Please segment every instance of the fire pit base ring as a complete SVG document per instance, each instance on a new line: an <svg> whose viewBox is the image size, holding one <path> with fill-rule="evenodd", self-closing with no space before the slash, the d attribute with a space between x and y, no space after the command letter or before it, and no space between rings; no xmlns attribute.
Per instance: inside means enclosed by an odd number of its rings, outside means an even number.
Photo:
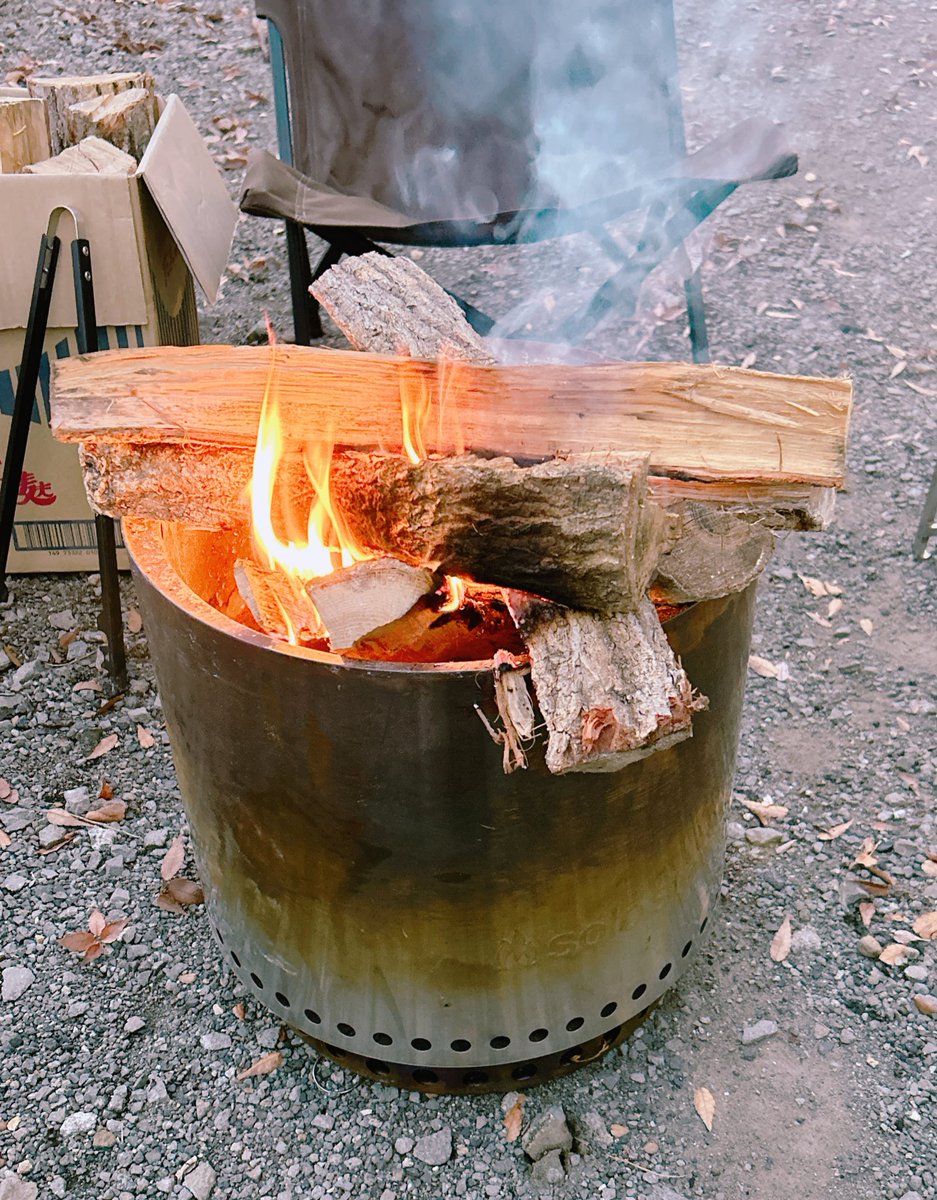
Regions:
<svg viewBox="0 0 937 1200"><path fill-rule="evenodd" d="M692 682L711 702L693 721L693 738L609 774L550 775L540 745L530 750L528 770L503 775L500 747L493 745L475 710L497 719L490 663L414 664L353 661L284 644L237 624L217 610L219 590L229 586L236 544L224 536L136 520L124 525L209 915L225 955L241 982L282 1024L296 1028L331 1058L381 1080L398 1073L408 1087L469 1090L523 1085L569 1070L624 1037L691 964L721 888L726 815L734 769L756 589L693 605L663 625Z"/></svg>

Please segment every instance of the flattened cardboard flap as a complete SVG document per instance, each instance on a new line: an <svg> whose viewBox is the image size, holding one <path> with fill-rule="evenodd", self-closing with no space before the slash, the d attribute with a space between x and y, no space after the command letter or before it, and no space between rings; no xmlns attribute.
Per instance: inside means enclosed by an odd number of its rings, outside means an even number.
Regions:
<svg viewBox="0 0 937 1200"><path fill-rule="evenodd" d="M144 182L174 238L189 268L210 302L214 302L229 253L239 212L229 197L223 180L199 132L178 96L172 94L167 101L156 130L141 161L137 174Z"/></svg>

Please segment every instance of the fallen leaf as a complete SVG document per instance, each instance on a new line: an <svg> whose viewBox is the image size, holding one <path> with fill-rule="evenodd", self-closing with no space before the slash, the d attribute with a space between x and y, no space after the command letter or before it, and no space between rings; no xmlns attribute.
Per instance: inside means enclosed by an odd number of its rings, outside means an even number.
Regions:
<svg viewBox="0 0 937 1200"><path fill-rule="evenodd" d="M84 827L88 825L88 821L84 818L77 815L73 814L62 808L53 808L46 811L45 815L48 822L53 825L61 827Z"/></svg>
<svg viewBox="0 0 937 1200"><path fill-rule="evenodd" d="M0 800L4 800L8 798L13 789L9 783L5 778L0 778Z"/></svg>
<svg viewBox="0 0 937 1200"><path fill-rule="evenodd" d="M72 690L73 692L92 691L99 692L103 690L103 686L98 680L87 680L76 683Z"/></svg>
<svg viewBox="0 0 937 1200"><path fill-rule="evenodd" d="M123 918L108 924L99 910L95 910L90 914L88 929L67 934L59 939L59 944L65 948L82 955L82 962L92 962L104 952L106 946L116 940L128 924L128 918Z"/></svg>
<svg viewBox="0 0 937 1200"><path fill-rule="evenodd" d="M0 829L0 850L6 849L11 844L12 840L6 832Z"/></svg>
<svg viewBox="0 0 937 1200"><path fill-rule="evenodd" d="M625 1136L629 1132L628 1127L617 1123L610 1125L609 1130L612 1135L617 1138Z"/></svg>
<svg viewBox="0 0 937 1200"><path fill-rule="evenodd" d="M281 1066L283 1062L283 1056L280 1051L274 1050L258 1059L248 1067L236 1073L236 1079L240 1081L251 1077L270 1074Z"/></svg>
<svg viewBox="0 0 937 1200"><path fill-rule="evenodd" d="M770 678L777 678L778 674L778 669L776 665L769 660L757 655L753 654L749 656L748 665L754 672L760 676Z"/></svg>
<svg viewBox="0 0 937 1200"><path fill-rule="evenodd" d="M937 996L929 995L915 995L913 999L916 1006L921 1013L927 1015L937 1015Z"/></svg>
<svg viewBox="0 0 937 1200"><path fill-rule="evenodd" d="M893 942L884 948L877 961L893 966L903 965L907 960L909 956L907 947L897 942Z"/></svg>
<svg viewBox="0 0 937 1200"><path fill-rule="evenodd" d="M897 716L896 719L896 724L901 732L905 733L910 732L911 726L904 718Z"/></svg>
<svg viewBox="0 0 937 1200"><path fill-rule="evenodd" d="M38 856L43 857L57 852L63 848L77 837L77 831L73 830L64 834L55 844L46 846L41 848L37 851Z"/></svg>
<svg viewBox="0 0 937 1200"><path fill-rule="evenodd" d="M90 822L107 823L121 821L127 813L127 803L121 800L109 800L98 808L87 813L86 820Z"/></svg>
<svg viewBox="0 0 937 1200"><path fill-rule="evenodd" d="M203 903L204 895L201 885L195 882L179 876L175 876L164 883L155 901L159 908L182 915L187 907Z"/></svg>
<svg viewBox="0 0 937 1200"><path fill-rule="evenodd" d="M785 917L781 925L773 937L769 951L771 959L776 962L782 962L787 958L790 952L792 939L792 932L791 921L789 917Z"/></svg>
<svg viewBox="0 0 937 1200"><path fill-rule="evenodd" d="M118 743L119 738L117 733L112 733L101 739L97 745L86 758L86 762L98 759L102 757L115 747Z"/></svg>
<svg viewBox="0 0 937 1200"><path fill-rule="evenodd" d="M106 778L102 780L98 795L98 798L104 800L109 800L113 798L113 788Z"/></svg>
<svg viewBox="0 0 937 1200"><path fill-rule="evenodd" d="M823 831L817 834L818 840L829 841L835 840L843 834L853 825L854 818Z"/></svg>
<svg viewBox="0 0 937 1200"><path fill-rule="evenodd" d="M829 617L835 617L839 610L843 607L843 603L839 596L834 596L833 598L826 607L826 615Z"/></svg>
<svg viewBox="0 0 937 1200"><path fill-rule="evenodd" d="M755 815L763 826L768 825L773 821L782 819L789 814L789 810L786 806L769 803L761 803L742 799L741 803Z"/></svg>
<svg viewBox="0 0 937 1200"><path fill-rule="evenodd" d="M191 984L196 980L197 976L195 972L190 971L182 973L178 977L178 982L185 985Z"/></svg>
<svg viewBox="0 0 937 1200"><path fill-rule="evenodd" d="M709 1088L701 1087L694 1092L694 1107L708 1131L711 1132L716 1108L715 1099Z"/></svg>
<svg viewBox="0 0 937 1200"><path fill-rule="evenodd" d="M135 634L141 632L143 625L143 620L141 615L138 610L131 608L127 614L127 628L130 633Z"/></svg>
<svg viewBox="0 0 937 1200"><path fill-rule="evenodd" d="M156 745L156 740L152 733L140 724L136 726L137 739L141 747L145 749L151 748Z"/></svg>
<svg viewBox="0 0 937 1200"><path fill-rule="evenodd" d="M825 583L820 579L799 574L799 578L804 586L810 594L817 598L822 598L828 595L827 589Z"/></svg>
<svg viewBox="0 0 937 1200"><path fill-rule="evenodd" d="M243 1021L246 1017L246 1007L244 1002L238 1002L233 1006L232 1011L233 1015L239 1020Z"/></svg>
<svg viewBox="0 0 937 1200"><path fill-rule="evenodd" d="M916 798L920 798L920 786L917 780L912 776L903 772L897 772L898 779L909 788Z"/></svg>
<svg viewBox="0 0 937 1200"><path fill-rule="evenodd" d="M875 911L875 906L873 901L861 901L858 907L861 919L865 928L869 928L873 916Z"/></svg>
<svg viewBox="0 0 937 1200"><path fill-rule="evenodd" d="M937 939L937 911L932 911L923 914L916 919L912 927L915 933L925 939Z"/></svg>
<svg viewBox="0 0 937 1200"><path fill-rule="evenodd" d="M874 626L872 620L868 618L862 618L859 622L860 627L867 636L871 637Z"/></svg>
<svg viewBox="0 0 937 1200"><path fill-rule="evenodd" d="M184 834L180 832L171 844L161 863L160 869L161 879L168 881L180 871L184 862L185 854Z"/></svg>
<svg viewBox="0 0 937 1200"><path fill-rule="evenodd" d="M521 1131L525 1096L520 1094L514 1103L504 1116L505 1135L507 1142L512 1143L516 1141Z"/></svg>
<svg viewBox="0 0 937 1200"><path fill-rule="evenodd" d="M859 865L871 868L878 862L874 852L877 847L877 844L872 837L866 837L858 854L851 865L854 866Z"/></svg>

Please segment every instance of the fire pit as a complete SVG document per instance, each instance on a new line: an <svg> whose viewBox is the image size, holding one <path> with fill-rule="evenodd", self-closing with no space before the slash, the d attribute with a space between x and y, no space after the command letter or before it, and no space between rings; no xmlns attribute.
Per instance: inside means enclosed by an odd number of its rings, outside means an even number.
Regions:
<svg viewBox="0 0 937 1200"><path fill-rule="evenodd" d="M689 606L664 624L665 634L710 708L694 716L692 738L609 774L549 774L540 744L530 752L528 770L508 774L476 711L496 716L491 662L415 663L356 661L290 644L237 624L212 606L220 581L229 579L237 552L232 534L134 518L125 528L212 925L229 965L257 999L329 1057L373 1077L427 1090L484 1090L542 1081L591 1060L621 1040L683 973L698 951L719 889L723 864L725 811L733 774L754 599L754 583L742 592Z"/></svg>

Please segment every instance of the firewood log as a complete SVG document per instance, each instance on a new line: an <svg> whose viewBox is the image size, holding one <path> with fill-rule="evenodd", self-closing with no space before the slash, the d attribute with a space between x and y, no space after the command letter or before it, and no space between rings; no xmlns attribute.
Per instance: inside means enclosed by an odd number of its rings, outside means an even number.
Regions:
<svg viewBox="0 0 937 1200"><path fill-rule="evenodd" d="M632 612L610 616L579 612L511 591L507 600L527 646L536 700L547 726L546 764L551 773L615 771L657 750L668 748L692 735L692 715L708 706L708 700L696 693L670 647L653 604L644 598Z"/></svg>
<svg viewBox="0 0 937 1200"><path fill-rule="evenodd" d="M438 567L441 572L531 592L574 607L607 612L631 611L643 598L660 556L671 545L676 523L647 497L647 456L610 455L600 462L595 456L552 461L523 469L507 457L488 460L469 455L411 463L397 456L349 454L334 459L330 477L332 499L358 544L421 566Z"/></svg>
<svg viewBox="0 0 937 1200"><path fill-rule="evenodd" d="M141 89L155 96L153 77L144 72L126 72L91 76L64 77L47 77L33 76L26 81L30 96L45 99L52 155L56 155L66 148L80 141L88 132L86 114L72 112L73 106L88 100L105 98L130 89Z"/></svg>
<svg viewBox="0 0 937 1200"><path fill-rule="evenodd" d="M100 138L91 136L68 148L51 158L25 166L22 173L36 175L90 174L129 175L135 171L138 165L135 158Z"/></svg>
<svg viewBox="0 0 937 1200"><path fill-rule="evenodd" d="M9 174L20 172L25 166L49 158L51 153L44 102L40 99L28 97L24 92L23 98L0 98L0 172Z"/></svg>
<svg viewBox="0 0 937 1200"><path fill-rule="evenodd" d="M259 628L272 636L301 645L322 649L327 648L328 643L316 610L299 580L276 569L266 569L250 559L238 559L234 566L234 576L237 589L250 611Z"/></svg>
<svg viewBox="0 0 937 1200"><path fill-rule="evenodd" d="M306 591L327 631L332 649L336 651L350 647L361 638L405 615L421 597L435 590L439 582L432 572L389 557L379 557L358 562L307 582Z"/></svg>
<svg viewBox="0 0 937 1200"><path fill-rule="evenodd" d="M393 257L373 252L346 259L324 273L309 289L326 309L353 347L358 350L391 354L405 353L416 359L435 359L444 354L452 358L481 363L492 363L494 359L480 337L469 324L458 305L432 278L407 257Z"/></svg>
<svg viewBox="0 0 937 1200"><path fill-rule="evenodd" d="M95 136L107 141L132 156L137 162L142 158L159 118L158 103L155 93L145 88L134 87L112 95L93 97L70 106L68 112L73 128L81 137Z"/></svg>
<svg viewBox="0 0 937 1200"><path fill-rule="evenodd" d="M730 513L714 511L699 503L687 502L682 506L680 536L670 550L658 559L655 591L671 603L679 604L691 601L713 599L742 591L760 574L772 556L776 539L771 530L744 521Z"/></svg>

